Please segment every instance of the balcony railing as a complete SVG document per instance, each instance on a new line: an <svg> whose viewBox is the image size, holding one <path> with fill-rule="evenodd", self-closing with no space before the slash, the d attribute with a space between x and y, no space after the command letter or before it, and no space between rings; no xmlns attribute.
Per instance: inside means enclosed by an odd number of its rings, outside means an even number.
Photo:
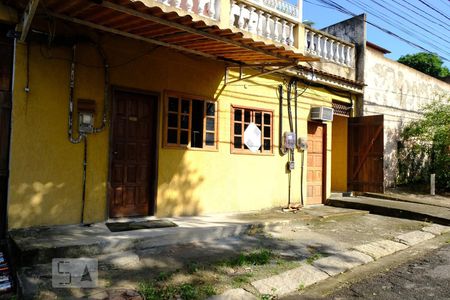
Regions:
<svg viewBox="0 0 450 300"><path fill-rule="evenodd" d="M238 28L273 40L277 42L291 46L295 45L295 38L294 31L296 26L300 23L298 7L283 0L232 0L230 12L230 24Z"/></svg>
<svg viewBox="0 0 450 300"><path fill-rule="evenodd" d="M343 65L350 67L355 67L355 48L354 44L349 43L338 38L321 31L310 28L305 28L305 50L309 53L324 59L325 60L334 62Z"/></svg>
<svg viewBox="0 0 450 300"><path fill-rule="evenodd" d="M219 20L220 11L218 11L220 6L220 0L162 0L158 1L168 6L171 6L180 9L182 9L190 13L195 13L202 16L208 17L215 20Z"/></svg>

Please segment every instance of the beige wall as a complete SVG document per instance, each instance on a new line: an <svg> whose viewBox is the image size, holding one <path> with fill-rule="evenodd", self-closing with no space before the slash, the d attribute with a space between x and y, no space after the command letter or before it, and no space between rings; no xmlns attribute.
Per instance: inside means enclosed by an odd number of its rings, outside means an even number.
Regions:
<svg viewBox="0 0 450 300"><path fill-rule="evenodd" d="M388 187L394 185L397 175L397 144L399 131L406 124L421 117L421 107L432 102L434 100L448 98L450 94L450 84L427 75L397 62L384 57L382 53L372 48L367 47L367 53L365 61L365 80L366 86L364 90L364 100L363 115L370 115L385 114L384 133L385 148L384 163L385 183Z"/></svg>

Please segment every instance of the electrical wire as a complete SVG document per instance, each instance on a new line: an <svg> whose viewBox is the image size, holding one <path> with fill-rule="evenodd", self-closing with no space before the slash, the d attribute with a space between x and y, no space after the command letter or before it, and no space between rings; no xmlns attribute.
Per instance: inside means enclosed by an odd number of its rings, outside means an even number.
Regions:
<svg viewBox="0 0 450 300"><path fill-rule="evenodd" d="M443 16L447 19L450 20L450 18L449 17L445 15L441 12L435 8L434 7L423 0L419 0L420 2L434 11Z"/></svg>
<svg viewBox="0 0 450 300"><path fill-rule="evenodd" d="M365 20L366 23L386 33L387 34L392 36L412 46L428 53L433 53L435 52L429 50L426 48L399 35L371 21ZM335 2L336 1L330 0L316 0L318 1L327 5L328 5L335 10L336 10L344 14L346 14L354 17L358 15L356 14ZM450 61L450 60L445 57L441 55L438 56L443 60ZM307 0L306 0L304 1L311 2Z"/></svg>

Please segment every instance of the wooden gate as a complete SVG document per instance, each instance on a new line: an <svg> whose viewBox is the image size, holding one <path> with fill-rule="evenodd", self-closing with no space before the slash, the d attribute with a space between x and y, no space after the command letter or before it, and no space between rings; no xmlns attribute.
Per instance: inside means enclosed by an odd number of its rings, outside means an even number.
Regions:
<svg viewBox="0 0 450 300"><path fill-rule="evenodd" d="M4 238L6 230L7 202L9 168L10 129L11 109L12 70L13 58L13 44L12 39L6 38L7 27L3 27L0 23L0 107L0 238Z"/></svg>
<svg viewBox="0 0 450 300"><path fill-rule="evenodd" d="M384 192L384 172L383 168L384 140L384 115L376 115L374 116L358 117L349 119L349 123L348 132L349 136L348 141L348 190L360 192Z"/></svg>

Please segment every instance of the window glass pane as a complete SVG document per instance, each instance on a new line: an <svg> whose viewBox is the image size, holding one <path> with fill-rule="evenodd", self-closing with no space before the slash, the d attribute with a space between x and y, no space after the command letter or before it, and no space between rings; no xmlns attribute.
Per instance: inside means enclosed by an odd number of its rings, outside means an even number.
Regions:
<svg viewBox="0 0 450 300"><path fill-rule="evenodd" d="M234 140L234 147L239 149L242 148L242 138L240 137L236 137L235 135Z"/></svg>
<svg viewBox="0 0 450 300"><path fill-rule="evenodd" d="M260 112L255 112L255 123L257 124L261 124L262 120L262 113Z"/></svg>
<svg viewBox="0 0 450 300"><path fill-rule="evenodd" d="M173 113L169 113L168 116L168 127L178 127L178 115Z"/></svg>
<svg viewBox="0 0 450 300"><path fill-rule="evenodd" d="M189 125L189 116L183 115L181 117L181 128L186 129L188 129Z"/></svg>
<svg viewBox="0 0 450 300"><path fill-rule="evenodd" d="M169 101L168 110L174 112L178 112L178 98L169 97Z"/></svg>
<svg viewBox="0 0 450 300"><path fill-rule="evenodd" d="M263 149L266 150L270 151L271 149L271 140L269 139L264 139L264 142Z"/></svg>
<svg viewBox="0 0 450 300"><path fill-rule="evenodd" d="M206 114L209 116L214 116L215 114L215 104L210 102L207 102L206 107Z"/></svg>
<svg viewBox="0 0 450 300"><path fill-rule="evenodd" d="M270 125L271 121L270 123L270 114L264 114L264 124L266 125Z"/></svg>
<svg viewBox="0 0 450 300"><path fill-rule="evenodd" d="M177 130L175 129L170 129L168 130L167 139L167 143L172 144L177 144Z"/></svg>
<svg viewBox="0 0 450 300"><path fill-rule="evenodd" d="M192 103L192 108L191 131L191 147L198 148L202 148L203 146L203 142L204 120L204 101L198 100L193 100Z"/></svg>
<svg viewBox="0 0 450 300"><path fill-rule="evenodd" d="M183 98L182 102L181 111L183 113L189 113L189 107L190 101L188 100L184 100Z"/></svg>
<svg viewBox="0 0 450 300"><path fill-rule="evenodd" d="M181 131L180 134L180 144L185 145L189 144L188 143L188 131Z"/></svg>
<svg viewBox="0 0 450 300"><path fill-rule="evenodd" d="M214 133L206 133L205 142L206 145L210 146L214 146Z"/></svg>
<svg viewBox="0 0 450 300"><path fill-rule="evenodd" d="M242 121L242 110L238 109L237 108L234 112L234 120L237 121Z"/></svg>
<svg viewBox="0 0 450 300"><path fill-rule="evenodd" d="M264 126L264 137L266 138L270 138L270 132L271 134L270 130L270 126Z"/></svg>
<svg viewBox="0 0 450 300"><path fill-rule="evenodd" d="M246 122L250 122L250 119L251 115L249 110L245 110L244 113L244 121Z"/></svg>
<svg viewBox="0 0 450 300"><path fill-rule="evenodd" d="M206 121L206 130L210 131L214 131L215 126L215 122L214 118L207 118Z"/></svg>
<svg viewBox="0 0 450 300"><path fill-rule="evenodd" d="M242 135L242 123L235 123L234 126L234 134L237 135Z"/></svg>

